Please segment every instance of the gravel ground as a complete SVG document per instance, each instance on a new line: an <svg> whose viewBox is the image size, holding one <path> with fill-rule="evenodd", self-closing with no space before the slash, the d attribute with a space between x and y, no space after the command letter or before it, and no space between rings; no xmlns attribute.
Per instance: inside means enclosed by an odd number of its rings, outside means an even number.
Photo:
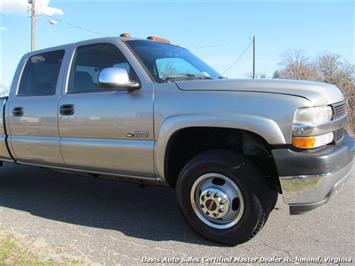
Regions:
<svg viewBox="0 0 355 266"><path fill-rule="evenodd" d="M171 188L157 187L149 187L141 188L135 184L90 178L31 167L6 164L0 169L0 231L24 235L45 243L52 249L67 256L73 256L81 258L89 264L110 265L125 265L140 264L150 259L175 260L180 263L182 259L193 260L197 262L213 262L213 259L236 257L250 261L243 265L258 263L264 258L269 259L282 258L282 264L286 263L284 257L297 258L315 258L319 255L324 265L327 257L335 259L341 258L355 263L355 197L355 170L342 190L327 204L303 215L289 216L287 208L280 197L276 207L263 230L252 240L236 247L227 247L205 241L195 234L185 223L176 206L174 192ZM267 265L277 264L277 260Z"/></svg>

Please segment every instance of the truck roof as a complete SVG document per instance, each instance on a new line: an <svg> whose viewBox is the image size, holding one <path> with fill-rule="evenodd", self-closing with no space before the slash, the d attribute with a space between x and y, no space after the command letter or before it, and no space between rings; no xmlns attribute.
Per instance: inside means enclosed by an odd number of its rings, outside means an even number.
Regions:
<svg viewBox="0 0 355 266"><path fill-rule="evenodd" d="M50 47L33 51L26 53L26 55L30 55L35 54L47 52L54 50L66 49L68 46L77 45L82 45L95 43L106 42L110 42L119 40L122 41L139 40L143 41L152 42L153 40L146 39L142 38L128 37L104 37L100 38L97 38L85 40L82 41L69 43L57 46Z"/></svg>

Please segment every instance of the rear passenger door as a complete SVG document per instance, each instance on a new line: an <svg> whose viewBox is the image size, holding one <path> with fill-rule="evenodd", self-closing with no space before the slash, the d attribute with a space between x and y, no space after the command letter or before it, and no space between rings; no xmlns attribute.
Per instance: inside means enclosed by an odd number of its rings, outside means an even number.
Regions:
<svg viewBox="0 0 355 266"><path fill-rule="evenodd" d="M63 163L59 145L58 119L57 114L59 91L59 79L62 68L62 63L65 51L59 50L34 55L28 58L22 71L19 83L16 90L12 91L7 104L7 122L10 147L14 156L17 161L47 165L59 165Z"/></svg>

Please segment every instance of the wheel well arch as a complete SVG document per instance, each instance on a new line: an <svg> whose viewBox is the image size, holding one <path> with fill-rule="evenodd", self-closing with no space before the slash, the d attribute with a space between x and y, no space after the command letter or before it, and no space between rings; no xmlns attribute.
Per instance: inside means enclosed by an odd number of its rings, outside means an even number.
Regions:
<svg viewBox="0 0 355 266"><path fill-rule="evenodd" d="M250 131L232 128L212 127L186 127L178 130L171 135L166 147L164 159L164 174L166 182L171 186L174 187L180 172L186 163L199 153L210 150L220 149L224 149L238 152L254 160L257 165L263 172L271 187L280 191L280 186L276 166L271 153L271 146L264 138L257 134Z"/></svg>

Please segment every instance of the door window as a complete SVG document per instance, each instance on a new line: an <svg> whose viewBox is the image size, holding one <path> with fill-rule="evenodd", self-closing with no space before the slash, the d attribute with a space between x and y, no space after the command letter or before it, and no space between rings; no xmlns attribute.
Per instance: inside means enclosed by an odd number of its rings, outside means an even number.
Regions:
<svg viewBox="0 0 355 266"><path fill-rule="evenodd" d="M68 92L71 93L94 92L99 90L98 77L101 70L111 67L118 67L126 69L132 81L137 81L135 73L124 56L116 46L112 44L97 44L93 45L89 45L78 47L76 53L71 71Z"/></svg>
<svg viewBox="0 0 355 266"><path fill-rule="evenodd" d="M59 73L62 62L64 55L64 50L63 50L39 54L30 57L25 66L21 79L20 84L17 95L20 96L36 96L55 95Z"/></svg>

